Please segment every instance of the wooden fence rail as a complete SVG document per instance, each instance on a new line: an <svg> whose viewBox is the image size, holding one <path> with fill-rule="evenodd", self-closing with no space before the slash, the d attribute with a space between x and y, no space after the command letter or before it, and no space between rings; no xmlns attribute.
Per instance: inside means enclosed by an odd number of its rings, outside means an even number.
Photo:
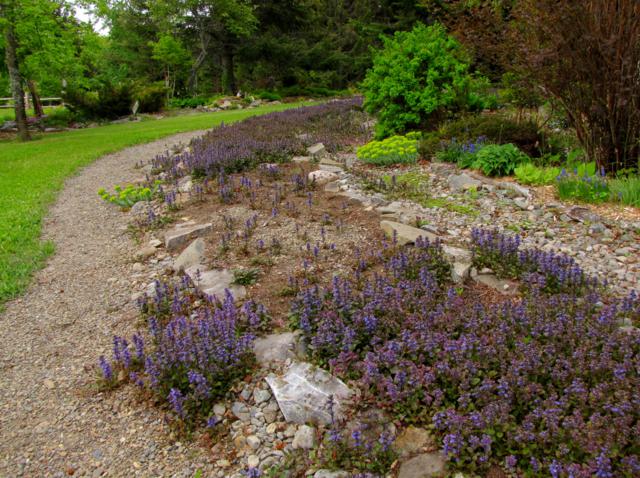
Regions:
<svg viewBox="0 0 640 478"><path fill-rule="evenodd" d="M40 99L44 107L45 106L50 106L63 105L62 97L45 97ZM0 109L14 108L14 101L12 97L0 97ZM25 106L30 107L31 103L28 98L25 98Z"/></svg>

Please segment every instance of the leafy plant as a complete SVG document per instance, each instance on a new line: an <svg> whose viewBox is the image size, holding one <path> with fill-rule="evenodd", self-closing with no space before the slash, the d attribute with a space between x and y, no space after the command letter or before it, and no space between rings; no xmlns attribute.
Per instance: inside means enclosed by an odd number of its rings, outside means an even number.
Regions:
<svg viewBox="0 0 640 478"><path fill-rule="evenodd" d="M597 173L593 175L586 173L580 175L577 169L572 173L568 173L564 168L557 178L556 184L558 195L562 200L576 200L591 203L599 203L607 201L610 197L610 189L607 181L601 174Z"/></svg>
<svg viewBox="0 0 640 478"><path fill-rule="evenodd" d="M124 209L128 209L136 203L142 201L151 201L156 193L159 191L160 181L156 181L152 187L142 186L128 185L123 188L117 184L114 188L115 193L111 194L102 187L98 192L99 196L106 201L119 206Z"/></svg>
<svg viewBox="0 0 640 478"><path fill-rule="evenodd" d="M359 159L366 163L382 166L397 164L408 164L415 163L418 157L417 144L418 133L410 133L405 136L395 136L379 141L372 141L362 147L358 148L357 155Z"/></svg>
<svg viewBox="0 0 640 478"><path fill-rule="evenodd" d="M627 176L609 180L608 184L610 192L610 197L612 200L620 202L624 204L636 207L640 207L640 177L630 175Z"/></svg>
<svg viewBox="0 0 640 478"><path fill-rule="evenodd" d="M477 154L485 145L486 137L479 137L473 141L459 142L454 138L444 146L442 150L436 153L436 159L443 162L457 163L460 168L469 168L475 163Z"/></svg>
<svg viewBox="0 0 640 478"><path fill-rule="evenodd" d="M483 146L477 154L474 162L473 167L481 170L486 176L504 176L513 174L516 167L522 163L526 162L529 158L526 154L521 151L513 144L497 145L492 145Z"/></svg>
<svg viewBox="0 0 640 478"><path fill-rule="evenodd" d="M520 165L514 169L514 174L519 183L530 185L552 185L562 170L558 167L539 167L529 162Z"/></svg>
<svg viewBox="0 0 640 478"><path fill-rule="evenodd" d="M242 285L246 286L254 284L257 280L260 273L259 269L253 268L246 268L244 269L234 269L233 272L234 279L233 282L235 284Z"/></svg>
<svg viewBox="0 0 640 478"><path fill-rule="evenodd" d="M368 72L362 86L365 98L365 109L379 116L377 131L379 137L401 133L409 129L433 125L450 112L482 107L480 99L482 90L486 87L487 81L470 73L470 58L456 39L447 34L443 26L437 23L430 26L419 24L410 32L396 32L394 36L384 39L384 48L373 56L373 66Z"/></svg>

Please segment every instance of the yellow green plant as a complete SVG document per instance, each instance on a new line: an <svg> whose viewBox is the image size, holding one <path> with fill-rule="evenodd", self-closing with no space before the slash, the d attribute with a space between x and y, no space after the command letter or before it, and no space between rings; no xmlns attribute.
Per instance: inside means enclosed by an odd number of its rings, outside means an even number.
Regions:
<svg viewBox="0 0 640 478"><path fill-rule="evenodd" d="M357 154L358 158L366 163L382 166L397 164L411 164L416 162L418 158L418 142L420 134L415 132L411 132L404 136L393 136L380 141L372 141L358 149Z"/></svg>

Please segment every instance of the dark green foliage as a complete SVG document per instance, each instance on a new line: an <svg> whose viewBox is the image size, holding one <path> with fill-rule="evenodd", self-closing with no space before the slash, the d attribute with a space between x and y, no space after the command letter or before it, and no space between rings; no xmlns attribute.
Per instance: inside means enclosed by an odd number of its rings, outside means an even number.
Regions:
<svg viewBox="0 0 640 478"><path fill-rule="evenodd" d="M132 95L132 86L127 83L120 83L116 84L104 84L98 90L90 91L79 89L71 90L67 91L64 97L65 103L69 109L91 119L114 119L131 114L131 109L134 102Z"/></svg>
<svg viewBox="0 0 640 478"><path fill-rule="evenodd" d="M259 99L270 101L278 101L282 99L282 98L279 94L272 92L266 91L262 91L264 92L261 92L257 95Z"/></svg>
<svg viewBox="0 0 640 478"><path fill-rule="evenodd" d="M438 24L427 26L419 24L410 32L399 32L384 41L384 48L374 56L373 67L367 74L362 86L365 97L365 109L379 114L378 135L385 136L414 128L431 128L449 113L484 107L481 92L487 81L473 75L470 70L470 58L459 43Z"/></svg>
<svg viewBox="0 0 640 478"><path fill-rule="evenodd" d="M206 105L210 100L206 97L188 97L184 98L174 98L170 99L168 103L169 107L174 108L195 108Z"/></svg>
<svg viewBox="0 0 640 478"><path fill-rule="evenodd" d="M153 113L161 111L166 106L167 100L167 89L162 84L156 84L143 87L137 90L136 94L136 98L139 102L139 107L138 112L143 113Z"/></svg>

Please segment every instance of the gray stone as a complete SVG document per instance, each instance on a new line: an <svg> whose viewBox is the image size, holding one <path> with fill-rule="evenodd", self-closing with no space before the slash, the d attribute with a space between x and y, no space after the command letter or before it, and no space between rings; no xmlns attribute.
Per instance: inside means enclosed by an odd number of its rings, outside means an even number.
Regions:
<svg viewBox="0 0 640 478"><path fill-rule="evenodd" d="M513 197L524 197L528 199L532 196L529 189L520 185L516 183L508 182L500 182L495 185L500 189L505 190Z"/></svg>
<svg viewBox="0 0 640 478"><path fill-rule="evenodd" d="M504 295L515 295L517 292L517 284L511 281L500 279L496 276L492 274L484 274L480 273L480 274L476 276L472 276L475 281L482 284L494 289Z"/></svg>
<svg viewBox="0 0 640 478"><path fill-rule="evenodd" d="M243 421L250 421L250 411L246 404L239 402L234 402L231 408L233 415L237 418Z"/></svg>
<svg viewBox="0 0 640 478"><path fill-rule="evenodd" d="M466 279L470 276L470 272L472 265L471 263L459 262L455 262L452 266L451 275L453 282L457 284L461 284L465 282Z"/></svg>
<svg viewBox="0 0 640 478"><path fill-rule="evenodd" d="M218 403L213 406L213 410L214 414L221 417L224 416L224 415L226 411L226 407L224 404Z"/></svg>
<svg viewBox="0 0 640 478"><path fill-rule="evenodd" d="M187 175L178 180L177 187L179 192L184 193L188 193L192 191L193 189L193 184L192 177L188 175Z"/></svg>
<svg viewBox="0 0 640 478"><path fill-rule="evenodd" d="M313 145L308 147L307 150L308 154L313 157L318 157L323 155L326 154L326 150L325 146L321 143L317 143Z"/></svg>
<svg viewBox="0 0 640 478"><path fill-rule="evenodd" d="M149 216L149 211L153 209L151 202L147 201L139 201L134 204L130 207L129 213L131 218L135 223L140 224L144 223L148 220Z"/></svg>
<svg viewBox="0 0 640 478"><path fill-rule="evenodd" d="M201 263L203 261L205 252L205 242L202 238L198 238L191 243L175 260L173 264L173 269L175 273Z"/></svg>
<svg viewBox="0 0 640 478"><path fill-rule="evenodd" d="M311 161L311 157L307 156L295 156L292 158L292 162L297 163L303 163Z"/></svg>
<svg viewBox="0 0 640 478"><path fill-rule="evenodd" d="M580 206L574 206L569 209L567 213L568 216L577 221L582 223L587 222L594 223L601 221L601 217L594 213L588 208Z"/></svg>
<svg viewBox="0 0 640 478"><path fill-rule="evenodd" d="M320 469L314 474L314 478L349 478L353 475L345 471L340 470L334 471L324 469Z"/></svg>
<svg viewBox="0 0 640 478"><path fill-rule="evenodd" d="M457 191L464 191L475 188L481 188L482 182L472 177L465 173L462 173L458 175L453 175L449 176L448 180L449 186L452 190Z"/></svg>
<svg viewBox="0 0 640 478"><path fill-rule="evenodd" d="M138 260L142 260L149 259L147 258L154 256L157 251L158 250L154 247L150 246L146 246L141 249L136 253L135 258Z"/></svg>
<svg viewBox="0 0 640 478"><path fill-rule="evenodd" d="M430 433L426 429L409 426L400 433L395 440L392 447L395 452L402 457L414 454L421 451L425 447L434 445L434 441Z"/></svg>
<svg viewBox="0 0 640 478"><path fill-rule="evenodd" d="M529 202L526 199L522 198L515 198L513 201L516 206L523 210L529 210L530 206Z"/></svg>
<svg viewBox="0 0 640 478"><path fill-rule="evenodd" d="M322 164L320 164L319 167L321 171L325 171L332 172L338 174L343 172L343 168L341 166L337 166Z"/></svg>
<svg viewBox="0 0 640 478"><path fill-rule="evenodd" d="M324 188L324 191L328 192L332 192L335 193L340 191L340 182L338 181L332 181L334 182L327 183Z"/></svg>
<svg viewBox="0 0 640 478"><path fill-rule="evenodd" d="M243 299L246 295L246 289L244 286L233 284L234 276L232 272L228 270L207 270L204 266L197 264L186 269L185 272L191 279L199 290L203 293L212 296L214 296L220 300L224 299L226 289L230 292L236 300Z"/></svg>
<svg viewBox="0 0 640 478"><path fill-rule="evenodd" d="M314 182L318 185L323 185L327 183L335 181L339 179L339 175L334 172L321 170L317 170L309 173L308 180Z"/></svg>
<svg viewBox="0 0 640 478"><path fill-rule="evenodd" d="M401 464L400 469L398 474L398 478L431 478L444 476L446 468L446 462L443 456L439 453L428 453L424 454L421 454Z"/></svg>
<svg viewBox="0 0 640 478"><path fill-rule="evenodd" d="M331 414L329 408L329 398L333 399L333 415L340 418L342 414L343 403L352 396L352 392L344 383L327 372L311 364L302 362L294 362L282 376L269 375L266 379L287 422L302 424L308 423L331 424Z"/></svg>
<svg viewBox="0 0 640 478"><path fill-rule="evenodd" d="M393 238L395 231L397 241L399 245L414 244L419 237L434 242L438 237L427 231L397 222L384 220L380 222L380 226L388 237Z"/></svg>
<svg viewBox="0 0 640 478"><path fill-rule="evenodd" d="M470 250L449 246L444 244L442 247L444 255L447 260L451 262L459 262L472 263L472 254Z"/></svg>
<svg viewBox="0 0 640 478"><path fill-rule="evenodd" d="M316 444L316 429L312 427L306 425L302 425L295 434L293 439L292 444L293 449L304 449L308 450L314 448Z"/></svg>
<svg viewBox="0 0 640 478"><path fill-rule="evenodd" d="M271 394L268 390L264 390L256 389L255 391L254 389L253 397L256 404L257 405L267 401L271 398Z"/></svg>
<svg viewBox="0 0 640 478"><path fill-rule="evenodd" d="M294 359L296 355L297 343L296 333L287 332L289 333L273 334L257 338L254 342L254 352L258 363L264 366L271 362L283 362L289 359Z"/></svg>
<svg viewBox="0 0 640 478"><path fill-rule="evenodd" d="M261 439L254 435L251 435L246 438L246 442L247 444L251 449L256 450L260 447L261 443Z"/></svg>
<svg viewBox="0 0 640 478"><path fill-rule="evenodd" d="M211 223L201 224L178 226L165 234L165 246L167 250L174 250L182 246L190 240L207 235L213 230L213 226Z"/></svg>

